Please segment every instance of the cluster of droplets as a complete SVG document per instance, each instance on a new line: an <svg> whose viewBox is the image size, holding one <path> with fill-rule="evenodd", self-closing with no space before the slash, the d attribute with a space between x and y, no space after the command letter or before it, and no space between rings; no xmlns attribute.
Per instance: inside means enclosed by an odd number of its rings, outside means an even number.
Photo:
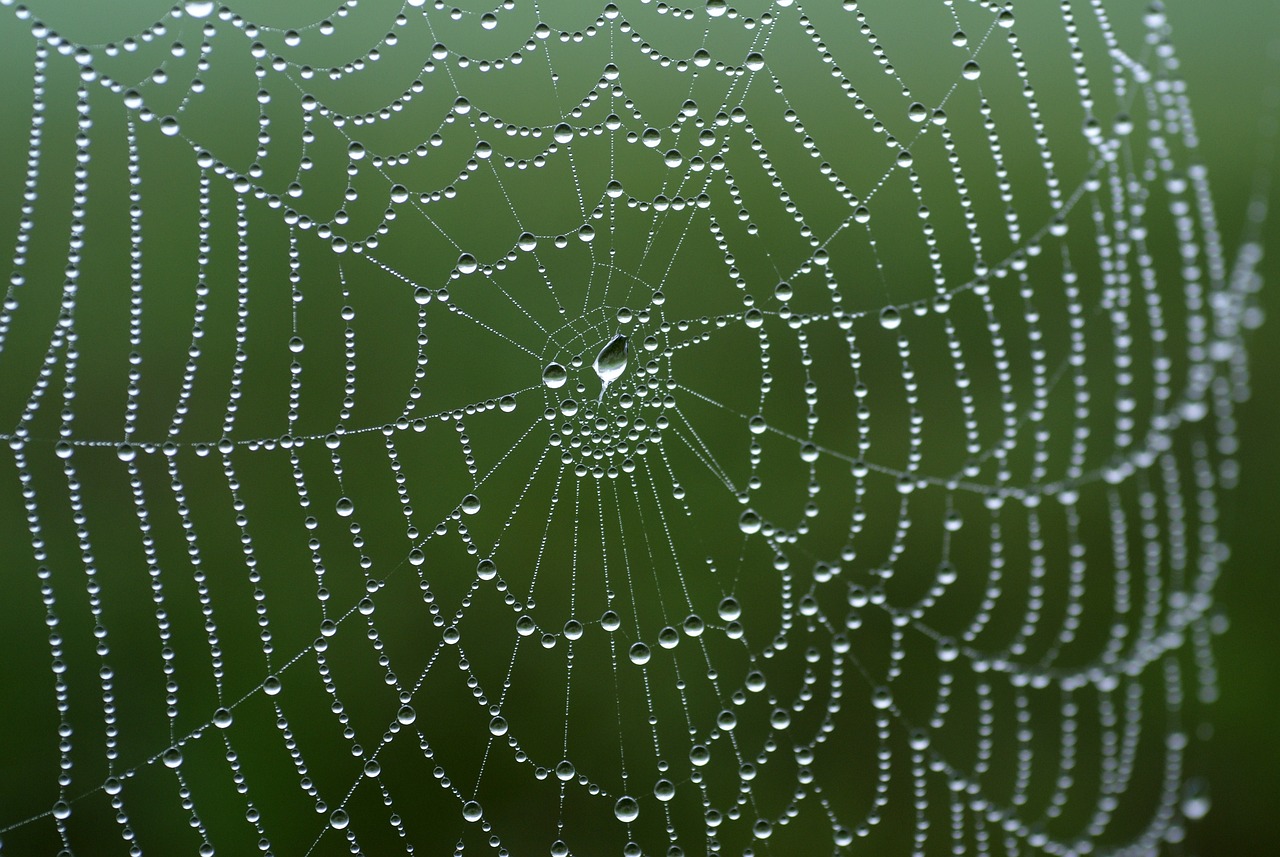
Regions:
<svg viewBox="0 0 1280 857"><path fill-rule="evenodd" d="M432 663L451 659L465 676L492 743L560 791L561 816L550 854L569 857L564 795L578 788L611 810L627 832L627 857L642 854L640 826L651 814L665 813L668 856L704 838L709 854L746 829L744 854L769 853L809 805L819 805L840 852L874 834L890 806L890 781L905 768L911 783L914 847L922 853L942 826L934 781L945 780L953 851L1077 854L1107 834L1134 779L1142 723L1152 706L1131 678L1161 664L1166 724L1159 806L1132 845L1137 852L1179 840L1183 822L1204 817L1209 799L1199 781L1186 781L1183 672L1172 657L1191 641L1199 698L1217 691L1209 637L1223 626L1210 616L1210 591L1226 552L1216 539L1216 490L1235 478L1233 403L1246 386L1242 349L1256 248L1228 283L1205 170L1175 168L1195 148L1194 126L1175 83L1166 19L1157 7L1144 20L1150 57L1115 75L1116 101L1132 103L1130 86L1148 96L1165 118L1152 118L1142 177L1125 162L1138 124L1122 112L1107 130L1097 108L1078 22L1069 4L1063 10L1091 171L1074 193L1065 193L1009 4L975 3L986 32L972 39L951 0L957 88L972 85L994 191L1005 211L996 229L983 223L971 184L978 173L946 101L918 101L855 0L841 4L885 74L901 88L901 108L876 114L806 14L779 0L756 18L718 0L691 9L657 3L656 12L678 22L732 22L752 38L738 56L717 57L701 46L685 57L666 55L611 3L581 32L538 23L514 53L471 58L435 41L419 77L383 108L342 113L310 91L311 83L363 77L421 18L506 32L518 4L506 0L490 12L448 8L443 1L410 0L364 55L321 69L294 60L315 34L328 38L361 4L348 0L330 17L293 30L253 24L227 7L191 0L136 36L98 48L77 45L15 8L37 42L25 191L10 287L0 316L0 352L28 287L24 272L44 154L45 79L51 51L70 57L77 67L74 199L59 317L16 429L7 434L22 486L46 619L59 722L59 796L50 813L66 846L75 793L66 652L32 469L33 425L63 373L59 435L54 448L83 556L110 776L103 784L127 842L136 839L122 796L128 783L154 762L174 776L203 856L213 853L214 834L199 814L187 759L192 745L218 735L261 850L271 850L264 814L250 791L231 737L241 701L224 694L224 652L206 571L204 523L183 472L186 449L214 461L230 496L235 538L251 589L264 675L255 690L269 703L302 792L355 853L361 820L350 793L376 789L397 839L410 840L410 825L382 773L401 743L433 762L433 779L493 849L522 851L480 801L478 790L454 780L432 745L423 701L430 667L403 678L392 667L392 636L377 614L392 573L413 574L437 635ZM770 571L778 602L776 637L748 633L739 596L745 573L713 607L648 626L610 589L607 609L591 622L574 616L543 628L531 582L523 599L492 560L537 474L515 474L521 497L502 524L498 542L483 542L481 525L503 517L468 424L485 418L533 422L526 435L547 440L541 461L559 462L561 473L606 478L639 496L641 481L665 473L659 525L677 560L670 586L687 589L664 508L696 519L666 449L668 432L681 431L741 509L735 513L744 556L759 545L772 560L738 559L742 569ZM642 681L656 760L624 762L620 777L588 774L586 761L541 757L519 740L520 711L503 705L515 671L515 646L502 690L483 684L464 649L468 611L492 589L515 615L514 642L533 637L545 652L567 651L566 696L573 683L573 649L593 644L597 624L618 653L614 682ZM374 255L407 219L432 219L488 170L501 182L567 160L597 137L623 144L610 158L651 156L673 176L656 195L631 190L612 170L597 202L574 165L581 220L546 236L520 228L508 253L485 260L461 246L446 285L432 285ZM118 96L128 111L128 359L123 434L110 440L85 439L75 429L93 83ZM110 446L126 474L147 568L164 677L168 737L142 764L120 759L115 671L78 465L97 446ZM302 268L309 234L349 264L380 272L405 287L416 315L412 378L399 413L384 425L354 426L358 359L353 291L340 267L342 393L333 430L314 435L302 426L313 356L325 345L299 321L308 280ZM164 440L147 440L141 427L146 198L141 140L149 127L188 145L198 169L198 252L193 316L176 402ZM610 61L586 96L542 127L510 121L463 94L452 75L473 68L499 73L546 55L549 47L601 39L629 42L639 56L696 81L699 75L728 81L720 101L687 97L668 124L645 117ZM709 236L741 297L719 315L681 319L664 309L667 292L703 284L677 282L681 270L568 309L543 259L584 249L598 261L623 216L640 216L656 231L669 217L705 217ZM505 287L526 255L556 301L560 326L542 346L515 342L530 360L508 390L429 415L420 406L433 381L431 324L446 313L500 335L498 320L472 317L467 290ZM268 563L251 525L244 455L287 456L316 580L318 636L295 657L277 653L277 631L268 610ZM796 25L889 153L884 173L858 195L830 163L771 65L767 34ZM289 361L281 436L236 440L252 387L250 337L253 200L278 213L288 228L284 270L292 313L282 344ZM192 570L218 702L206 725L184 734L180 726L174 627L146 474L159 455ZM728 477L690 412L700 386L672 358L745 329L760 367L756 412L736 413L747 437L746 475L739 483ZM1031 708L1037 692L1059 693L1061 741L1046 818L1072 808L1085 696L1093 692L1107 795L1076 841L1056 840L1020 811L1036 785ZM248 39L258 87L253 161L241 172L187 134L184 119L212 80L213 47L224 22ZM186 441L209 327L215 186L224 178L235 193L234 337L228 389L216 440ZM1050 218L1042 227L1023 222L996 98L983 92L979 53L1002 34L1023 90ZM360 776L345 797L325 794L283 705L284 673L309 660ZM772 86L786 124L848 214L824 236L792 195L787 171L766 148L763 120L747 112L746 88ZM1084 631L1087 542L1081 509L1087 501L1106 505L1118 621L1099 654L1084 666L1058 662ZM939 432L962 440L968 460L958 472L930 475L919 343L937 320L952 370L960 420ZM415 517L415 491L404 450L416 434L450 425L471 487L437 523ZM1182 253L1189 344L1186 390L1175 389L1174 338L1147 243L1148 185L1160 182ZM898 182L915 205L934 289L931 299L902 301L890 287L877 213ZM374 530L350 476L368 466L363 441L380 435L409 546L400 567L382 573L368 539ZM862 818L849 819L838 783L814 773L848 707L871 711L873 790ZM808 249L761 297L735 256L739 233L768 240L765 202L749 190L757 166ZM158 44L182 16L202 22L195 73L170 114L152 108L176 77L163 63L132 87L108 75L111 61ZM966 526L958 505L975 494L988 514L986 577L967 623L943 634L935 608L961 585L950 541ZM343 672L340 637L356 626L396 702L381 736L357 733L351 710L359 705L337 678ZM938 219L925 203L924 150L935 137L961 210L974 276L957 281L944 264ZM942 559L915 603L896 603L889 589L924 515L913 517L913 495L943 493ZM458 89L439 123L416 147L378 151L363 130L388 121L432 87ZM904 460L872 459L876 411L888 392L864 370L864 342L883 336L892 354ZM819 440L820 400L844 395L826 385L818 342L833 327L844 342L839 368L853 371L848 445L834 449ZM989 631L1004 603L1017 523L1002 516L1006 504L1025 517L1028 602L1011 640L993 648ZM1034 266L1047 248L1061 254L1067 357L1051 363L1038 303L1043 299ZM1102 440L1084 330L1091 312L1111 323L1111 436ZM655 677L670 664L702 673L675 681L677 705L690 725L687 766L660 747L655 708L670 691ZM455 536L469 556L483 558L451 616L437 590L432 550ZM780 439L808 484L792 521L763 515L773 484L765 475ZM936 700L923 718L894 696L908 681L911 635L927 638L937 667ZM265 168L282 145L273 106L302 89L300 152L292 178L280 187ZM1066 538L1066 615L1057 629L1047 622L1050 582L1047 497L1058 500ZM838 273L845 233L863 235L883 288L851 308L842 293L859 291ZM1013 797L1002 802L984 784L1000 754L997 710L1011 691L1017 738ZM942 742L970 666L977 714L972 761L960 766ZM456 144L448 134L461 128L469 150L458 173L426 190L396 172ZM345 137L346 164L340 208L311 208L323 178L321 133ZM1071 386L1070 451L1062 474L1052 475L1048 415L1054 385ZM844 548L800 571L815 519L848 507ZM802 430L774 418L776 360L799 366ZM354 604L333 603L338 589L321 541L345 541L363 586ZM1087 292L1065 239L1091 227L1103 287ZM1192 444L1190 480L1175 453L1175 430L1213 415L1219 445ZM874 563L861 553L873 501L891 510L889 549ZM888 666L880 672L860 660L853 641L883 618ZM776 813L758 805L755 784L794 759L783 789L791 798ZM720 636L749 655L741 680L711 663L707 641ZM386 205L375 226L357 233L355 211L368 201L371 174ZM748 750L739 722L764 709L768 729L758 751ZM692 833L664 808L701 801L704 824ZM780 697L765 672L799 668L800 690ZM718 701L707 717L685 697L704 677ZM320 446L336 488L320 487L307 455ZM1151 331L1150 375L1140 374L1135 328ZM836 467L853 476L851 493L836 498L825 484ZM548 141L532 155L503 152L502 139ZM1147 426L1138 405L1140 383L1150 379L1156 395ZM710 783L721 766L737 791L714 798ZM1094 16L1109 43L1118 43L1101 1ZM989 391L970 375L990 351ZM952 310L962 303L984 319L975 326ZM597 105L618 105L598 123L587 116ZM176 64L189 47L173 41L166 53ZM554 517L564 496L559 482L547 516ZM646 307L634 312L636 289L649 292ZM820 726L809 734L796 724L816 716ZM1098 446L1109 446L1105 465L1096 464Z"/></svg>

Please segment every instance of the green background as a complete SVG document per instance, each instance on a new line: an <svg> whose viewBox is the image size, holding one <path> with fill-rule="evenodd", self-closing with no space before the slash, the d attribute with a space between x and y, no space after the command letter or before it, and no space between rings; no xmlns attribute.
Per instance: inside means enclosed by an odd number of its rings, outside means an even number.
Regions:
<svg viewBox="0 0 1280 857"><path fill-rule="evenodd" d="M1191 826L1183 854L1264 854L1280 846L1273 808L1279 796L1280 742L1273 736L1280 693L1274 656L1280 651L1274 604L1280 603L1280 529L1276 527L1279 465L1271 440L1280 426L1280 346L1267 325L1249 339L1254 397L1239 409L1241 485L1220 498L1223 539L1232 547L1232 557L1215 593L1229 618L1230 631L1216 639L1221 698L1212 706L1213 737L1193 757L1192 772L1209 780L1213 810L1205 819ZM1167 4L1230 258L1254 193L1265 128L1278 119L1280 13L1267 0L1173 1ZM121 285L127 280L128 225L122 212L125 112L110 103L113 96L94 85L94 169L102 169L100 190L92 190L82 300L77 316L88 356L78 388L76 437L115 442L121 436L128 305ZM166 355L148 362L140 409L139 437L158 438L164 434L189 338L196 170L182 141L160 137L154 124L138 124L144 179L147 354ZM47 647L16 479L6 483L0 509L4 523L5 573L13 581L11 598L4 600L3 650L23 655L6 659L0 677L11 736L18 736L0 760L0 827L45 811L57 795ZM154 609L144 581L135 518L121 469L109 448L77 452L117 653L140 653L137 671L118 666L118 691L138 726L124 733L121 754L123 765L162 750L166 725L163 716L163 687L155 655ZM278 436L286 397L289 355L281 347L291 331L287 283L287 233L278 215L259 203L249 202L251 274L250 350L255 370L248 377L237 437ZM236 458L260 554L271 558L270 590L281 652L293 653L315 633L311 572L299 526L302 515L283 453L258 453L258 458ZM403 406L403 382L415 354L405 346L417 332L404 285L342 258L360 324L362 361L389 368L361 375L352 425L376 425ZM513 374L542 364L495 339L472 337L467 326L432 316L432 371L446 380L428 387L421 408L430 411L534 387L532 406L540 409L535 374L531 381L511 381ZM309 296L299 309L299 330L308 338L302 432L324 432L341 397L341 325L336 310L344 303L332 258L311 235L303 235L304 288ZM279 854L302 853L317 829L259 691L235 711L242 757ZM257 109L245 38L224 32L212 57L208 94L183 119L183 135L205 143L236 169L251 159ZM863 4L906 77L926 100L954 79L959 53L945 53L946 20L939 3ZM385 471L374 472L385 459L379 433L363 435L343 448L348 490L365 518L376 561L394 566L404 554L399 509ZM4 161L0 196L11 219L20 195L26 144L31 48L27 27L1 8L0 46L6 78L14 82L4 96ZM401 455L422 517L445 516L468 487L455 436L448 424L433 424L418 446L400 442ZM225 480L215 459L180 455L208 568L234 567L241 557L225 496ZM31 4L35 13L71 41L96 43L137 31L165 10L163 3ZM71 184L74 70L66 57L52 56L46 151L39 193L46 199L66 200ZM505 250L518 230L497 187L476 182L462 189L471 202L446 210L447 229L465 237L465 248L484 261ZM1053 20L1050 4L1020 13L1022 45L1034 70L1041 60L1053 69L1033 77L1052 128L1069 129L1080 119L1061 44L1037 39L1035 21ZM44 518L57 572L68 601L79 597L78 607L68 608L64 626L72 667L94 664L71 518L55 498ZM216 439L229 376L234 307L229 287L211 309L205 358L218 381L200 389L193 404L188 439ZM250 694L264 674L241 569L237 589L215 594L227 653L229 694ZM157 853L193 853L195 848L170 782L155 771L128 788L129 806L144 843L170 842L176 850ZM377 254L415 281L438 289L458 252L434 233L394 227ZM511 188L517 208L547 230L567 229L577 216L572 175L555 164ZM330 88L331 103L357 110L395 96L431 42L403 45L376 67ZM20 411L42 357L48 325L26 324L19 313L1 364L0 391L6 420ZM38 210L30 283L59 283L69 215L64 201ZM830 135L843 133L846 107L835 87L795 85L788 91L802 120L825 148ZM464 79L467 92L484 93L488 111L543 123L553 99L545 86L533 91L488 84L473 69ZM300 132L295 100L276 97L269 109L277 148L266 161L264 185L282 187L291 180ZM446 746L475 740L466 730L484 718L473 700L453 684L435 689L430 718ZM319 214L338 205L344 153L334 137L321 135L312 152L323 180L308 185L306 211ZM311 61L328 62L378 41L388 16L368 13L378 6L366 0ZM100 853L124 853L103 796L77 804L71 827L76 853L99 854L95 843L100 835L114 848ZM153 512L167 515L161 565L180 568L183 558L166 479L159 456L147 456L142 466ZM214 250L209 282L232 284L236 259L226 249L233 242L230 195L225 180L215 177ZM460 25L443 40L463 53L512 50L535 19L531 7L503 21L493 42ZM663 279L662 266L643 255L645 218L627 211L620 215L620 264L651 285ZM627 90L644 114L668 117L679 102L668 88L669 79L635 60ZM469 293L459 284L454 298L484 319L502 319L523 346L541 347L541 334L494 294ZM906 302L929 295L923 279L912 287L894 277L878 288L868 258L858 258L871 285L867 294L849 286L847 299L859 311L873 312L884 302ZM732 339L704 363L687 367L740 412L748 413L757 380L753 366L741 384L701 378L706 366L732 365L741 353ZM343 535L329 508L337 494L329 459L313 442L302 458L318 506L328 515L320 530L329 540ZM732 291L723 294L668 287L669 311L675 318L741 310ZM758 243L740 259L750 277L769 278L771 266L794 260L804 246L795 240L791 222L775 209L784 238L760 256ZM239 10L247 19L279 27L310 23L328 11L321 3L259 3ZM56 407L51 401L32 431L44 444L35 472L42 496L56 497L62 488L48 442L56 433ZM53 853L58 844L48 816L3 835L4 854ZM604 60L601 40L555 53L556 70L567 80L591 81ZM416 145L432 132L435 124L387 123L351 130L367 141L393 149ZM517 789L490 792L483 802L533 826L557 810ZM694 538L703 521L737 516L732 500L691 477L687 488L700 504L689 528L675 538ZM326 758L343 746L295 721L301 743L329 748L307 758L317 779L336 785L350 759ZM794 505L802 496L807 477L798 467L775 465L765 471L770 496L761 502ZM477 420L468 428L478 450L489 456L516 443L518 432L506 423ZM709 245L682 247L659 243L654 258L678 255L684 271L720 270L719 254ZM882 234L882 256L918 278L925 270L919 251L891 228ZM73 699L85 701L75 734L91 748L101 741L94 681L75 689ZM585 186L598 186L609 176L606 150L598 140L581 142L579 169ZM183 685L183 713L189 730L216 705L212 689L192 680ZM581 283L589 278L584 251L576 244L548 264L552 279ZM588 3L543 3L543 13L551 21L569 29L586 25L598 10ZM505 464L512 483L481 497L507 504L537 461L526 447ZM243 812L225 777L222 795L196 804L211 827ZM662 169L637 165L637 159L619 162L618 175L652 196L665 180ZM807 43L802 37L769 46L770 67L802 69ZM795 195L820 198L812 163L787 174L788 154L779 156L779 167ZM690 406L707 438L742 436L741 426L722 415ZM357 182L370 182L352 220L372 227L380 216L378 177L363 173ZM784 429L800 434L798 393L785 361L776 367L782 403L794 421ZM587 712L615 704L614 690L601 679L575 690ZM900 184L875 215L888 223L911 223L913 214ZM838 342L815 342L818 370L844 384ZM507 541L507 553L532 564L540 529L520 528ZM548 722L555 722L555 680L520 699ZM176 619L178 650L196 651L206 644L195 615ZM536 287L520 301L542 323L558 321L555 303ZM482 629L489 620L499 628L499 642L509 641L511 617L478 605L468 621ZM889 369L870 369L871 377L896 378L890 340L869 336L871 360L885 358ZM285 683L295 711L328 704L318 689ZM659 19L650 5L624 10L679 43L683 30ZM854 157L839 165L856 192L880 172ZM384 691L379 676L344 675L358 710L360 697ZM432 162L413 176L423 187L447 181L458 162ZM1015 96L1005 65L983 77L996 103ZM217 755L188 752L187 767L196 776L226 772ZM1118 28L1128 35L1141 11L1141 3L1116 2L1109 7ZM1031 181L1032 150L1010 145L1016 194L1020 180ZM441 568L468 568L475 560L456 546L431 556ZM194 587L180 576L164 578L173 601L194 607ZM335 603L350 604L360 597L359 576L332 583ZM580 332L581 351L590 359L593 338L607 337L607 315ZM525 258L502 281L539 287L539 277ZM91 763L77 763L76 795L106 775ZM44 288L27 306L56 314L57 288ZM387 773L388 780L414 790L413 777L430 778L430 768ZM424 113L441 112L452 99L440 90L428 90ZM493 140L518 156L531 155L545 143ZM628 515L675 511L669 501L638 502ZM480 643L471 650L472 659L497 670L499 645L491 653ZM609 667L585 654L575 668L599 679ZM506 836L516 854L546 852L541 831L530 840L537 848L522 848L519 837ZM577 751L587 756L616 752L607 735ZM838 222L845 212L818 208L805 213L817 224ZM945 813L935 806L933 847L945 846ZM601 600L597 580L576 582L577 598ZM538 600L554 604L570 596L563 578ZM887 461L905 452L905 437L875 448ZM179 85L157 95L156 112L174 109ZM893 93L887 81L867 81L868 102ZM703 605L714 605L717 586L705 581L693 596ZM529 506L550 503L550 482L531 490ZM620 839L612 828L589 840L619 851ZM492 524L477 516L474 529L480 542L494 539ZM440 584L442 603L462 597L461 583ZM697 471L688 454L673 450L676 469L681 473ZM742 179L747 195L767 192L767 182L757 177ZM726 672L746 668L734 650L721 652ZM777 119L758 121L762 136L782 138ZM505 771L497 760L489 779L512 782L522 773ZM862 86L861 75L878 73L864 55L865 65L845 69ZM730 556L739 548L736 531L713 551ZM852 716L869 741L875 729L866 712ZM1280 275L1279 251L1263 262L1269 280ZM194 42L172 73L191 74ZM973 116L953 109L956 126L975 132ZM147 62L103 63L104 69L132 68L141 75ZM1273 220L1262 239L1269 249L1280 251ZM627 303L638 308L647 296L648 287L628 292ZM978 192L985 217L996 211L995 197ZM340 853L337 837L328 836L316 853ZM850 486L838 476L826 484L823 497ZM911 824L904 812L884 825L891 831ZM417 597L412 587L390 593L405 604ZM555 752L552 730L531 740L546 739L543 756ZM648 561L668 574L680 558ZM656 605L662 596L637 586L638 595ZM1071 174L1071 145L1065 142L1063 174ZM626 542L635 551L644 549L633 527ZM594 820L598 806L569 807ZM624 702L641 709L646 700L636 692ZM801 838L789 844L800 851L818 847ZM540 74L531 61L520 73L531 79ZM762 568L769 560L763 551L748 558ZM916 352L921 365L943 353ZM350 550L334 566L354 567ZM385 717L386 709L370 710L368 723ZM939 470L959 464L940 453ZM556 531L562 545L573 538L568 529ZM762 235L775 235L768 220L761 219ZM1263 293L1263 306L1274 306L1273 290ZM1032 202L1027 222L1043 219ZM833 13L824 7L810 10L816 19ZM255 748L263 766L254 779ZM1100 94L1106 91L1106 79L1094 80ZM457 814L450 797L439 805ZM819 530L820 539L834 539L836 534Z"/></svg>

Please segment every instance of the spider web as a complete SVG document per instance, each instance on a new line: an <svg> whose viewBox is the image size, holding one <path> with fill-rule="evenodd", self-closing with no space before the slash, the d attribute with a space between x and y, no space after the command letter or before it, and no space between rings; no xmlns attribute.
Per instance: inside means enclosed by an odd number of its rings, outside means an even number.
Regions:
<svg viewBox="0 0 1280 857"><path fill-rule="evenodd" d="M263 5L258 22L206 1L129 24L133 10L35 11L4 0L11 81L31 77L31 92L12 86L9 138L26 172L3 177L19 218L0 338L12 476L5 484L7 729L3 853L395 854L1155 854L1177 845L1210 804L1194 766L1215 694L1213 586L1229 554L1217 531L1218 493L1237 479L1234 408L1250 387L1242 335L1257 322L1260 203L1232 259L1219 231L1165 12L1103 3L888 2L597 5L508 1L490 10L420 2Z"/></svg>

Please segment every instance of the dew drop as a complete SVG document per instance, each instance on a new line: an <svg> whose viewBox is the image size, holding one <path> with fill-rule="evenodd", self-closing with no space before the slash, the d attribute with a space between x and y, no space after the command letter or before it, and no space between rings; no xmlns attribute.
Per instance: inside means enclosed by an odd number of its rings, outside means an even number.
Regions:
<svg viewBox="0 0 1280 857"><path fill-rule="evenodd" d="M576 770L573 764L567 760L563 760L555 766L555 776L562 782L569 782L576 776Z"/></svg>
<svg viewBox="0 0 1280 857"><path fill-rule="evenodd" d="M412 706L405 704L400 707L396 716L398 722L403 725L411 725L416 719L416 711Z"/></svg>
<svg viewBox="0 0 1280 857"><path fill-rule="evenodd" d="M461 502L461 509L465 514L472 515L476 514L481 509L481 504L479 498L473 494L467 494Z"/></svg>
<svg viewBox="0 0 1280 857"><path fill-rule="evenodd" d="M490 734L496 737L500 737L506 734L509 728L508 723L504 717L499 715L492 717L489 723L489 730Z"/></svg>
<svg viewBox="0 0 1280 857"><path fill-rule="evenodd" d="M955 640L950 637L940 637L937 642L937 647L936 651L938 659L943 662L952 662L956 660L959 654L958 646Z"/></svg>
<svg viewBox="0 0 1280 857"><path fill-rule="evenodd" d="M649 647L645 644L641 642L636 642L629 649L628 656L632 663L638 665L642 666L648 663L651 657L651 653Z"/></svg>
<svg viewBox="0 0 1280 857"><path fill-rule="evenodd" d="M638 818L639 812L639 807L637 802L634 798L624 795L618 799L615 804L614 811L615 817L620 821L624 823L629 823L633 822Z"/></svg>
<svg viewBox="0 0 1280 857"><path fill-rule="evenodd" d="M467 801L463 807L463 818L467 821L473 823L480 821L483 815L483 811L481 805L475 801Z"/></svg>
<svg viewBox="0 0 1280 857"><path fill-rule="evenodd" d="M767 424L762 415L754 415L749 419L748 426L751 433L758 435L764 433L767 429Z"/></svg>
<svg viewBox="0 0 1280 857"><path fill-rule="evenodd" d="M223 707L221 707L215 710L212 720L213 724L220 729L226 729L233 723L233 717L231 711Z"/></svg>
<svg viewBox="0 0 1280 857"><path fill-rule="evenodd" d="M762 519L755 511L748 509L741 514L738 524L739 528L744 534L751 535L759 532L762 526Z"/></svg>
<svg viewBox="0 0 1280 857"><path fill-rule="evenodd" d="M183 761L183 755L181 749L176 747L171 747L164 751L161 758L164 765L169 768L174 769L180 767Z"/></svg>
<svg viewBox="0 0 1280 857"><path fill-rule="evenodd" d="M343 496L336 501L335 508L336 513L342 517L350 517L354 512L354 503L347 497Z"/></svg>
<svg viewBox="0 0 1280 857"><path fill-rule="evenodd" d="M71 806L65 801L59 800L52 806L52 813L55 819L61 820L65 820L71 816Z"/></svg>
<svg viewBox="0 0 1280 857"><path fill-rule="evenodd" d="M664 778L657 781L654 787L654 794L657 799L664 802L670 802L675 796L676 789L674 783Z"/></svg>
<svg viewBox="0 0 1280 857"><path fill-rule="evenodd" d="M282 691L282 683L278 677L274 675L268 675L263 683L263 691L269 696L276 696Z"/></svg>
<svg viewBox="0 0 1280 857"><path fill-rule="evenodd" d="M967 61L962 68L962 76L967 80L973 81L979 79L981 75L981 69L977 62L973 61Z"/></svg>
<svg viewBox="0 0 1280 857"><path fill-rule="evenodd" d="M912 122L923 123L928 117L928 112L926 107L920 102L913 102L908 109L908 116Z"/></svg>
<svg viewBox="0 0 1280 857"><path fill-rule="evenodd" d="M598 401L601 401L608 385L624 373L628 362L627 354L628 342L627 337L622 335L616 335L603 347L594 360L593 367L601 382L601 389Z"/></svg>
<svg viewBox="0 0 1280 857"><path fill-rule="evenodd" d="M552 362L546 366L543 372L542 377L543 384L550 389L557 389L563 386L567 381L568 374L564 366L556 362Z"/></svg>
<svg viewBox="0 0 1280 857"><path fill-rule="evenodd" d="M456 267L459 273L466 275L475 273L478 269L478 262L472 254L468 253L462 253L456 263Z"/></svg>
<svg viewBox="0 0 1280 857"><path fill-rule="evenodd" d="M187 15L193 18L205 18L212 14L215 8L215 3L210 0L188 0L184 8Z"/></svg>
<svg viewBox="0 0 1280 857"><path fill-rule="evenodd" d="M342 809L336 809L331 813L329 821L330 825L333 829L340 830L344 829L349 825L350 819L348 813Z"/></svg>
<svg viewBox="0 0 1280 857"><path fill-rule="evenodd" d="M881 311L879 315L880 326L886 330L894 330L900 326L902 319L900 312L895 306L886 306Z"/></svg>

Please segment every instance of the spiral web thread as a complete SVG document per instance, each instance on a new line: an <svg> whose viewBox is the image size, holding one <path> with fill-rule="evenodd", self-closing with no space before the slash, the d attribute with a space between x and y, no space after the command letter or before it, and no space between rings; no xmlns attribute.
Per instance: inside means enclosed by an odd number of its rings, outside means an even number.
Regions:
<svg viewBox="0 0 1280 857"><path fill-rule="evenodd" d="M395 854L1175 853L1209 798L1190 761L1209 732L1199 706L1215 698L1213 586L1228 555L1217 528L1218 492L1237 480L1233 407L1249 393L1243 333L1257 322L1260 204L1233 263L1223 247L1166 16L1158 5L1121 22L1103 0L1020 7L980 0L923 2L908 23L886 3L604 6L510 0L493 10L351 2L291 26L256 23L211 2L186 2L124 39L80 45L30 8L6 1L6 38L35 52L26 169L0 336L12 479L5 496L13 588L3 607L14 659L45 675L4 701L12 753L0 853ZM609 378L592 371L615 336L626 337L626 366ZM1038 79L1023 20L1051 67Z"/></svg>

